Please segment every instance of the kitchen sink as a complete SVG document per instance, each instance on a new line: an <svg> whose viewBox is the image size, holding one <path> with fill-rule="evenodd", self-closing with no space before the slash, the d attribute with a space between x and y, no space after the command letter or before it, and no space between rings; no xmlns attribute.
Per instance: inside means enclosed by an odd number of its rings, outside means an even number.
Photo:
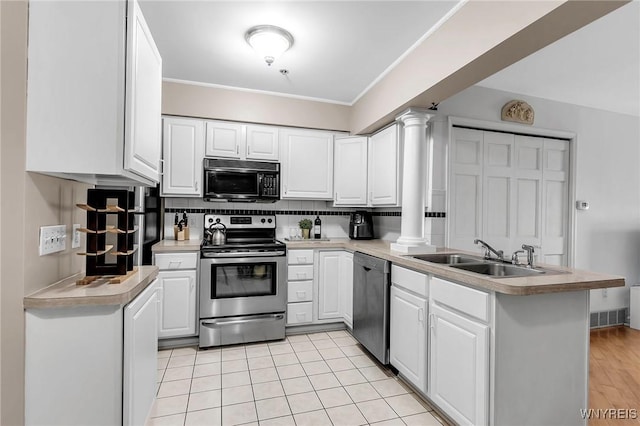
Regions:
<svg viewBox="0 0 640 426"><path fill-rule="evenodd" d="M484 262L486 263L463 264L451 265L451 267L476 273L496 277L509 277L532 276L543 274L546 272L545 271L534 269L530 269L525 267L506 264L492 263Z"/></svg>
<svg viewBox="0 0 640 426"><path fill-rule="evenodd" d="M451 265L455 264L470 263L475 263L482 262L482 259L477 257L473 257L469 255L460 254L456 253L439 253L435 254L412 255L413 258L421 260L435 263Z"/></svg>

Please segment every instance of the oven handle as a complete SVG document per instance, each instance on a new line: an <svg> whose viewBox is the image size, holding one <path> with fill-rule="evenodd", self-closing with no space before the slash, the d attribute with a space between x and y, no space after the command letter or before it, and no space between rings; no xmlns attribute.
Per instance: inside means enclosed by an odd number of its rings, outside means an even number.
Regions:
<svg viewBox="0 0 640 426"><path fill-rule="evenodd" d="M240 324L250 323L255 322L264 322L265 320L274 321L282 320L284 318L284 314L264 314L266 315L253 316L249 316L237 318L206 320L201 321L201 325L209 328L213 328L216 326L222 326Z"/></svg>
<svg viewBox="0 0 640 426"><path fill-rule="evenodd" d="M272 252L244 252L222 253L212 253L208 255L205 255L204 259L208 258L235 257L267 257L282 256L286 255L286 251L274 251Z"/></svg>

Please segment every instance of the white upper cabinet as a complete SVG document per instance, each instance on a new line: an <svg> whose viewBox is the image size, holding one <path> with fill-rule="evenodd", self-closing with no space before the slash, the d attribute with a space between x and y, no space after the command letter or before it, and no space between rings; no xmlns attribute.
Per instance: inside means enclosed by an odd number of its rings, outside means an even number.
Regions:
<svg viewBox="0 0 640 426"><path fill-rule="evenodd" d="M243 125L237 123L215 122L210 121L206 123L206 137L205 156L232 158L241 159L241 147L244 143L245 137L245 129Z"/></svg>
<svg viewBox="0 0 640 426"><path fill-rule="evenodd" d="M164 161L161 185L161 196L202 196L203 163L204 149L204 122L200 120L179 118L172 118L166 117L163 123L163 151Z"/></svg>
<svg viewBox="0 0 640 426"><path fill-rule="evenodd" d="M279 149L278 128L269 126L247 125L246 128L246 159L279 161Z"/></svg>
<svg viewBox="0 0 640 426"><path fill-rule="evenodd" d="M368 156L368 179L369 205L374 207L379 206L401 206L401 194L402 172L401 168L402 160L402 154L400 145L399 126L395 124L373 135L369 139Z"/></svg>
<svg viewBox="0 0 640 426"><path fill-rule="evenodd" d="M329 200L333 199L333 158L334 136L332 132L287 128L280 129L281 177L282 188L281 193L281 199L302 199Z"/></svg>
<svg viewBox="0 0 640 426"><path fill-rule="evenodd" d="M136 1L124 2L68 2L58 1L34 2L29 4L29 28L26 169L33 171L94 184L139 184L152 185L159 182L161 143L161 96L162 60Z"/></svg>
<svg viewBox="0 0 640 426"><path fill-rule="evenodd" d="M126 92L125 139L124 168L155 181L159 181L160 171L159 159L161 158L161 105L162 85L162 60L137 1L128 1L127 35Z"/></svg>
<svg viewBox="0 0 640 426"><path fill-rule="evenodd" d="M335 192L334 203L337 206L367 206L367 171L368 167L367 162L367 153L368 137L347 137L345 138L337 138L335 142L334 181Z"/></svg>
<svg viewBox="0 0 640 426"><path fill-rule="evenodd" d="M279 131L277 127L214 121L206 121L206 136L205 155L208 157L216 157L253 160L275 161L279 161L279 146L278 135Z"/></svg>

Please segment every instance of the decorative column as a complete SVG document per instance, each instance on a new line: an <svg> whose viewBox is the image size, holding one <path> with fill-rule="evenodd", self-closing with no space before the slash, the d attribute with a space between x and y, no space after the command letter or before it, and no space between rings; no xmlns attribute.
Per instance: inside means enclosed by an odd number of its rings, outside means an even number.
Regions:
<svg viewBox="0 0 640 426"><path fill-rule="evenodd" d="M417 108L410 108L395 119L404 123L403 142L403 171L401 233L396 243L391 243L391 250L409 254L435 252L435 247L425 238L424 231L425 216L426 176L428 169L428 164L426 164L427 142L427 123L433 116L427 109Z"/></svg>

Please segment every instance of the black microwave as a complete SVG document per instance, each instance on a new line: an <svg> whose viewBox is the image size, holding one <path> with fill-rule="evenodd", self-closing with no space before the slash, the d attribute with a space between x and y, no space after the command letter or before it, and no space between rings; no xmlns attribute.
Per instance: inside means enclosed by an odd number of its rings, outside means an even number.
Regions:
<svg viewBox="0 0 640 426"><path fill-rule="evenodd" d="M205 158L203 162L204 174L204 192L203 197L205 201L264 202L274 202L280 199L280 164L268 162L218 159Z"/></svg>

